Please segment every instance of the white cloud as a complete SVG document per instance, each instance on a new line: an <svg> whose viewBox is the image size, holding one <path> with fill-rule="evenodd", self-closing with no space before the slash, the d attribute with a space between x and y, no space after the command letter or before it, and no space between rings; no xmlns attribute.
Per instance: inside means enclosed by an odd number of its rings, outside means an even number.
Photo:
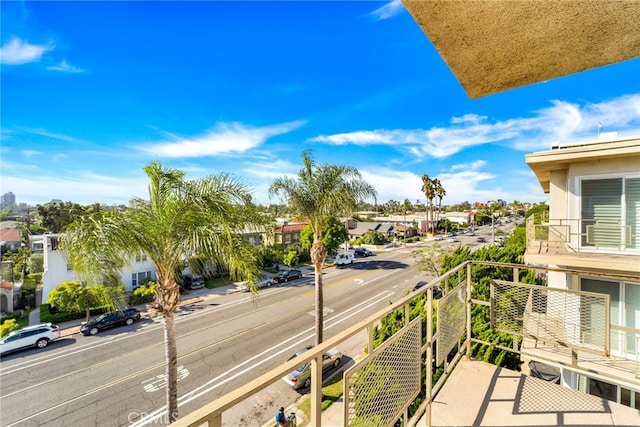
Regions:
<svg viewBox="0 0 640 427"><path fill-rule="evenodd" d="M42 152L33 150L21 150L22 154L28 159L29 159L34 156L38 156L43 154Z"/></svg>
<svg viewBox="0 0 640 427"><path fill-rule="evenodd" d="M80 173L75 175L57 176L51 176L41 173L27 176L2 175L2 185L4 189L19 189L19 197L21 202L35 205L45 203L53 199L60 199L66 201L72 201L83 205L95 203L118 204L127 204L132 197L147 197L148 179L141 172L137 177L123 176L117 178L89 173ZM43 185L44 181L48 185Z"/></svg>
<svg viewBox="0 0 640 427"><path fill-rule="evenodd" d="M305 121L294 121L292 122L261 127L250 127L237 122L227 123L218 123L214 128L202 135L189 138L173 137L171 141L137 146L138 150L161 157L178 158L200 157L227 154L242 153L258 147L271 137L287 133L303 125Z"/></svg>
<svg viewBox="0 0 640 427"><path fill-rule="evenodd" d="M353 144L358 145L390 145L402 150L408 150L417 157L445 158L473 146L490 143L501 143L522 151L546 149L555 141L570 142L597 136L598 124L603 123L603 131L618 131L622 134L640 132L640 94L632 94L599 103L581 105L564 101L552 101L550 107L536 111L532 117L518 118L492 122L485 116L470 114L452 118L450 127L433 127L429 129L389 129L364 130L328 135L322 135L309 139L310 142L326 143L337 145Z"/></svg>
<svg viewBox="0 0 640 427"><path fill-rule="evenodd" d="M14 37L7 43L0 48L0 63L10 65L18 65L33 62L38 62L44 53L53 49L55 47L51 44L43 45L36 45L30 44L16 37Z"/></svg>
<svg viewBox="0 0 640 427"><path fill-rule="evenodd" d="M393 0L369 14L373 16L377 18L375 19L381 20L388 19L400 13L405 10L404 6L400 0Z"/></svg>
<svg viewBox="0 0 640 427"><path fill-rule="evenodd" d="M75 73L81 73L85 71L84 69L74 66L70 65L66 60L67 59L63 59L58 65L45 67L47 70L58 71L62 72Z"/></svg>

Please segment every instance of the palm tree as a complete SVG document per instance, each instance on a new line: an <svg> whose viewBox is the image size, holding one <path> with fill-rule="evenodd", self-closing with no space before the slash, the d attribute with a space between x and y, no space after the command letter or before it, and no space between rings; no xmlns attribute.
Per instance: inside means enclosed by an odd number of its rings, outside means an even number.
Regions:
<svg viewBox="0 0 640 427"><path fill-rule="evenodd" d="M88 277L101 274L100 266L107 264L121 268L129 263L135 254L144 253L155 263L157 279L154 307L164 319L167 387L166 394L166 419L173 421L178 417L177 382L177 352L174 313L180 302L180 290L175 277L177 267L186 259L193 259L195 254L209 260L216 265L225 266L233 279L244 278L253 281L259 272L252 247L243 239L242 232L252 227L263 226L263 217L255 213L250 201L250 195L244 184L229 175L223 174L190 181L184 180L184 172L171 168L163 168L159 162L152 162L143 168L149 178L149 200L135 199L132 208L120 213L113 213L97 218L85 217L72 224L63 238L63 247L71 265L81 275Z"/></svg>
<svg viewBox="0 0 640 427"><path fill-rule="evenodd" d="M306 150L302 152L303 168L299 171L298 178L280 177L273 182L269 189L270 196L277 195L285 199L296 215L309 217L313 238L311 249L311 260L314 266L315 278L315 304L316 314L315 325L316 345L323 342L323 303L322 280L322 267L327 257L327 252L322 241L322 228L329 218L347 214L353 211L360 200L370 196L375 198L377 194L374 188L363 180L358 170L350 166L324 164L317 166L311 157L311 151Z"/></svg>
<svg viewBox="0 0 640 427"><path fill-rule="evenodd" d="M439 180L437 178L433 180L433 182L435 195L437 196L438 200L438 208L435 223L438 224L440 216L441 210L441 203L443 198L446 194L446 191Z"/></svg>
<svg viewBox="0 0 640 427"><path fill-rule="evenodd" d="M431 229L432 233L435 233L433 211L433 199L436 197L433 181L427 174L422 174L422 180L423 184L421 190L427 199L428 201L428 208L429 216L427 219Z"/></svg>

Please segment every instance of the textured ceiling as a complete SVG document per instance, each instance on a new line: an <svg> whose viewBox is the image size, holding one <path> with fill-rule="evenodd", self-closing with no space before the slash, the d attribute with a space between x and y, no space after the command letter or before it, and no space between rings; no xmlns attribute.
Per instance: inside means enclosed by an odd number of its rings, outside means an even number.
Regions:
<svg viewBox="0 0 640 427"><path fill-rule="evenodd" d="M402 0L404 5L433 44L470 97L475 98L634 58L640 57L640 0L589 0Z"/></svg>

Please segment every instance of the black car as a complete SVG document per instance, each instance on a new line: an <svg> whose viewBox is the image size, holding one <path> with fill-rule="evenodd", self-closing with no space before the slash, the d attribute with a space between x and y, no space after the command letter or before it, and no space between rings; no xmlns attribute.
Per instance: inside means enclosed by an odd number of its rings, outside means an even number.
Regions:
<svg viewBox="0 0 640 427"><path fill-rule="evenodd" d="M365 248L357 247L359 248L355 248L354 251L355 256L361 257L365 257L372 256L373 254L373 252Z"/></svg>
<svg viewBox="0 0 640 427"><path fill-rule="evenodd" d="M483 237L478 237L476 240L481 243L486 242L486 239Z"/></svg>
<svg viewBox="0 0 640 427"><path fill-rule="evenodd" d="M291 269L281 273L280 275L273 278L277 283L288 282L286 281L297 279L302 277L302 272L299 270L295 269Z"/></svg>
<svg viewBox="0 0 640 427"><path fill-rule="evenodd" d="M442 298L443 294L441 289L437 287L433 287L432 289L433 297L434 299L438 299ZM417 290L428 284L430 282L422 281L418 281L413 287L411 290L412 292Z"/></svg>
<svg viewBox="0 0 640 427"><path fill-rule="evenodd" d="M80 330L83 335L95 335L100 331L106 329L122 325L130 325L141 318L140 312L134 308L129 308L111 313L106 313L99 316L94 320L83 324Z"/></svg>

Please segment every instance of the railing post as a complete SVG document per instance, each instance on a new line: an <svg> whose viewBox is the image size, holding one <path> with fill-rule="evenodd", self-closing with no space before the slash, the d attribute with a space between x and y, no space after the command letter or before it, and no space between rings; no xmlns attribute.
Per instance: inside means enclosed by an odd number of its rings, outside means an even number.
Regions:
<svg viewBox="0 0 640 427"><path fill-rule="evenodd" d="M426 420L426 427L431 427L432 397L433 367L433 292L429 291L427 294L427 304L426 335L427 339L426 376L426 393L427 403L425 416Z"/></svg>
<svg viewBox="0 0 640 427"><path fill-rule="evenodd" d="M467 360L471 360L471 336L472 332L471 315L471 303L472 295L471 297L472 285L471 275L472 269L472 263L468 262L466 269L467 273L466 282L466 290L467 296L466 301L467 317L467 325L466 352L466 356Z"/></svg>
<svg viewBox="0 0 640 427"><path fill-rule="evenodd" d="M311 416L310 425L318 427L322 425L321 421L322 409L321 405L322 401L322 353L311 360L311 409Z"/></svg>

